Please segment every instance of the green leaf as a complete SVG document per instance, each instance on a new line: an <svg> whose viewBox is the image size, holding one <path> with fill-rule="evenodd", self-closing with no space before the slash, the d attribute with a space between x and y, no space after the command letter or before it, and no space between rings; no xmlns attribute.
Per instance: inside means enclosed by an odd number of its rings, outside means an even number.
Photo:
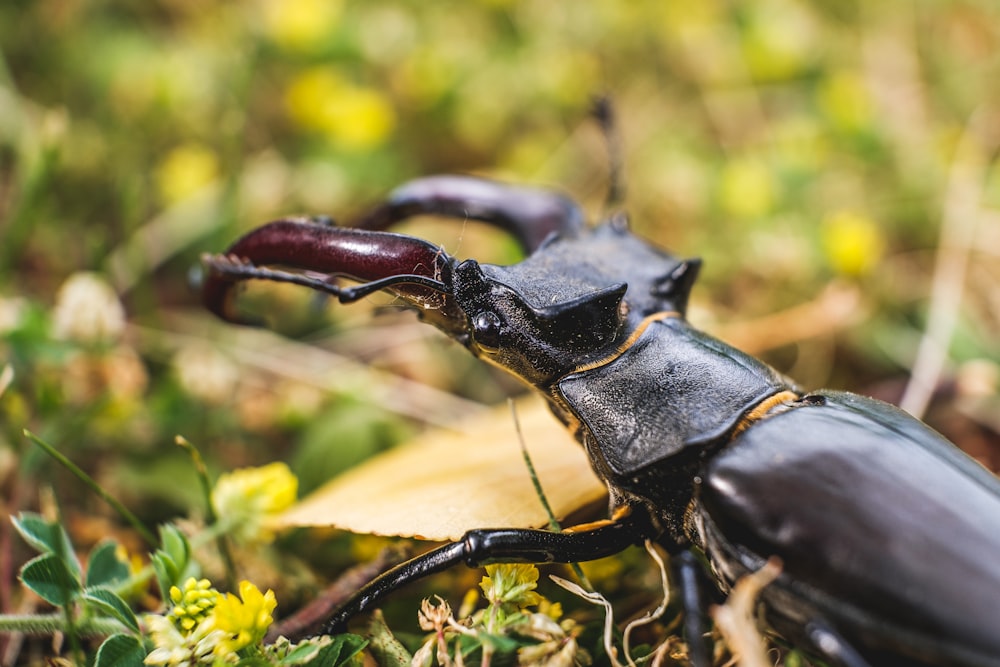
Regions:
<svg viewBox="0 0 1000 667"><path fill-rule="evenodd" d="M196 564L190 559L191 547L187 538L177 527L171 524L160 525L160 535L162 547L153 554L151 559L163 599L168 600L169 591L172 586L180 586L183 580L191 576L196 576L198 571Z"/></svg>
<svg viewBox="0 0 1000 667"><path fill-rule="evenodd" d="M20 578L23 584L51 604L58 606L64 606L70 602L75 594L80 591L80 582L69 569L64 560L55 554L50 553L39 556L25 564L20 571Z"/></svg>
<svg viewBox="0 0 1000 667"><path fill-rule="evenodd" d="M288 666L306 664L313 660L323 647L316 643L309 641L298 644L276 663L281 666Z"/></svg>
<svg viewBox="0 0 1000 667"><path fill-rule="evenodd" d="M151 557L151 561L161 593L161 599L165 601L169 600L169 591L172 586L177 585L181 573L175 562L165 551L158 550Z"/></svg>
<svg viewBox="0 0 1000 667"><path fill-rule="evenodd" d="M39 514L28 512L21 512L18 517L11 517L12 522L24 540L41 553L50 553L54 551L49 523Z"/></svg>
<svg viewBox="0 0 1000 667"><path fill-rule="evenodd" d="M235 663L235 667L271 667L271 661L258 653L251 655L242 657Z"/></svg>
<svg viewBox="0 0 1000 667"><path fill-rule="evenodd" d="M183 572L187 567L190 558L191 548L187 539L175 525L171 524L163 524L159 528L162 549L173 561L176 565L179 572Z"/></svg>
<svg viewBox="0 0 1000 667"><path fill-rule="evenodd" d="M106 614L121 622L127 627L135 632L139 632L139 626L138 621L134 613L125 601L115 593L109 590L101 588L84 590L83 599Z"/></svg>
<svg viewBox="0 0 1000 667"><path fill-rule="evenodd" d="M92 549L88 557L85 585L89 588L100 586L111 586L126 581L130 575L130 571L128 565L118 558L117 553L118 543L112 540L107 540L101 542Z"/></svg>
<svg viewBox="0 0 1000 667"><path fill-rule="evenodd" d="M369 649L379 665L386 667L409 667L412 661L412 656L393 634L385 623L384 618L380 611L376 610L373 614L368 629L370 640ZM327 664L322 667L329 667Z"/></svg>
<svg viewBox="0 0 1000 667"><path fill-rule="evenodd" d="M369 642L364 638L360 636L352 634L343 634L333 637L333 644L325 649L324 653L334 647L338 647L337 652L330 667L335 667L347 664L367 646ZM321 653L316 663L316 667L326 667L323 663L318 661L324 660L325 656Z"/></svg>
<svg viewBox="0 0 1000 667"><path fill-rule="evenodd" d="M491 645L496 652L501 653L512 653L525 643L520 641L515 638L496 634L490 634L483 632L478 634L482 643Z"/></svg>
<svg viewBox="0 0 1000 667"><path fill-rule="evenodd" d="M60 556L65 562L67 566L79 580L81 568L68 535L58 522L50 522L38 514L25 511L11 521L24 539L37 550L43 554L50 553Z"/></svg>
<svg viewBox="0 0 1000 667"><path fill-rule="evenodd" d="M125 634L115 634L110 636L102 643L97 652L95 660L94 667L143 667L146 652L140 641L136 638Z"/></svg>
<svg viewBox="0 0 1000 667"><path fill-rule="evenodd" d="M291 667L297 665L307 665L311 667L336 667L349 664L352 660L369 643L365 638L352 634L343 634L332 636L325 636L304 641L298 644L276 663L281 667Z"/></svg>

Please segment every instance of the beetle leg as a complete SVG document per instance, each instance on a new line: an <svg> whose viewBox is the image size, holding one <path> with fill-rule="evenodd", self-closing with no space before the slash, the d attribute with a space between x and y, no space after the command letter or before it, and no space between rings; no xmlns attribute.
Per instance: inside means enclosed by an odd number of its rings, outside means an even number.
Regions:
<svg viewBox="0 0 1000 667"><path fill-rule="evenodd" d="M671 566L674 574L675 588L681 594L681 606L683 610L683 635L688 647L688 657L693 667L707 667L711 664L710 660L711 652L706 636L704 593L702 581L703 566L691 551L685 550L671 556Z"/></svg>
<svg viewBox="0 0 1000 667"><path fill-rule="evenodd" d="M575 236L584 226L585 217L582 210L571 200L554 192L540 189L514 186L479 178L464 176L433 176L410 181L390 193L386 201L358 221L355 226L371 229L384 229L401 220L423 214L429 214L461 219L472 219L489 223L512 234L527 254L531 254L552 234Z"/></svg>
<svg viewBox="0 0 1000 667"><path fill-rule="evenodd" d="M528 529L480 529L469 531L458 541L434 549L392 568L363 587L333 614L323 631L330 634L343 631L350 618L371 608L384 597L401 586L461 563L474 567L495 563L569 563L594 560L615 554L650 537L654 531L649 516L645 512L636 510L618 519L593 529L577 532L556 532Z"/></svg>
<svg viewBox="0 0 1000 667"><path fill-rule="evenodd" d="M822 621L814 620L806 624L805 631L808 638L819 655L834 663L847 667L871 667L870 663L866 660L838 633L831 627Z"/></svg>

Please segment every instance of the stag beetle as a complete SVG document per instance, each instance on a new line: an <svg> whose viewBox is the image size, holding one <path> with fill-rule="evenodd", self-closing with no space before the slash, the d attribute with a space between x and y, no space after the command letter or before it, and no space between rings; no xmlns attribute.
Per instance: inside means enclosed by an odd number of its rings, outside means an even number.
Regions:
<svg viewBox="0 0 1000 667"><path fill-rule="evenodd" d="M621 213L590 229L576 203L556 193L461 176L437 176L403 184L352 229L297 219L278 220L247 234L221 255L207 257L203 297L206 307L228 321L243 321L233 304L234 285L252 278L303 284L350 302L382 289L389 292L478 357L513 374L544 395L553 412L578 439L610 493L611 518L560 532L522 529L480 529L400 565L365 586L335 614L327 627L336 629L404 583L463 562L471 566L494 562L572 562L608 556L650 538L671 552L688 615L687 633L694 665L709 664L699 627L698 562L689 548L701 551L721 592L777 555L784 570L761 595L769 627L790 641L838 665L1000 665L1000 481L932 429L889 404L841 391L805 392L768 365L692 327L685 319L686 304L700 265L698 259L680 259L632 235ZM394 223L420 213L483 221L509 232L523 247L527 258L511 267L458 261L441 248L414 237L383 231ZM341 276L359 283L347 288L335 283Z"/></svg>

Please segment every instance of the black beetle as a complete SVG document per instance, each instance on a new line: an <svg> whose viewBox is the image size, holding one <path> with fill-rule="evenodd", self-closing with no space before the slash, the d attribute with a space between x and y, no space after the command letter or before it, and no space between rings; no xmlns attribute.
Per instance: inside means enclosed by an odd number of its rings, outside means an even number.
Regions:
<svg viewBox="0 0 1000 667"><path fill-rule="evenodd" d="M674 554L680 582L692 582L699 566L687 549L702 550L722 591L775 555L783 561L783 572L761 595L769 625L788 640L840 665L1000 665L1000 518L1000 481L937 433L892 405L838 390L805 393L766 364L693 328L683 315L700 262L663 253L632 234L622 214L589 229L577 204L555 193L460 176L419 178L396 190L355 228L340 228L305 220L279 220L247 234L222 255L207 258L203 297L208 308L227 320L239 320L232 305L233 285L251 278L304 284L350 302L378 290L387 290L480 358L513 373L545 396L553 412L582 443L611 496L611 519L560 533L521 529L482 529L394 568L365 587L334 616L329 627L338 627L403 583L460 563L581 561L610 555L645 539L657 540ZM510 267L459 261L422 239L381 231L401 219L422 213L484 221L510 232L527 252L527 259ZM682 584L693 663L707 665L705 647L698 639L698 590ZM336 276L360 282L351 288L335 285Z"/></svg>

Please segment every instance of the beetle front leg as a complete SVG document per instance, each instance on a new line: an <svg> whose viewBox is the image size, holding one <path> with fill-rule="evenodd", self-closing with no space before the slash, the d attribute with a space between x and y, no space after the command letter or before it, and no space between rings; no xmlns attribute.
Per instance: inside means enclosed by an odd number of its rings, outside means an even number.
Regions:
<svg viewBox="0 0 1000 667"><path fill-rule="evenodd" d="M327 621L324 633L342 632L351 618L370 609L388 594L406 584L462 563L474 567L495 563L569 563L593 560L612 555L656 535L649 517L644 511L634 510L628 514L586 530L557 532L528 529L478 529L467 532L459 541L441 546L403 563L384 573L359 590Z"/></svg>

